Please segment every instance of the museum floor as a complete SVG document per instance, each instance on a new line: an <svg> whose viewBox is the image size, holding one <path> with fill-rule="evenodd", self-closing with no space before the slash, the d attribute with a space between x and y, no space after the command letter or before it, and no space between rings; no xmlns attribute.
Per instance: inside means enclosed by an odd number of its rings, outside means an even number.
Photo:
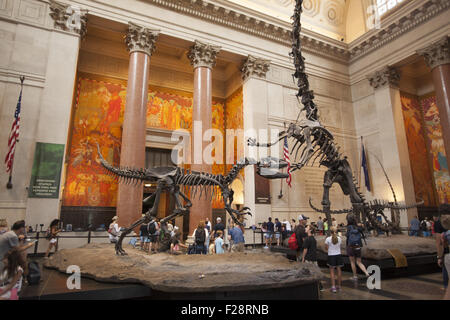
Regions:
<svg viewBox="0 0 450 320"><path fill-rule="evenodd" d="M324 282L324 289L320 295L320 300L438 300L442 299L444 292L442 284L442 273L437 273L425 274L381 280L381 290L369 290L364 280L360 280L356 283L350 279L352 275L350 272L343 272L343 280L341 293L333 293L329 291L330 286L329 282ZM329 272L326 268L322 268L322 272L329 276Z"/></svg>
<svg viewBox="0 0 450 320"><path fill-rule="evenodd" d="M370 290L366 287L364 279L356 283L350 279L351 273L347 272L343 272L343 281L341 293L331 293L329 290L330 286L329 281L323 281L324 289L320 294L320 300L438 300L442 299L444 292L442 289L442 277L441 273L433 273L385 279L381 283L381 290ZM93 280L82 278L81 283L82 291L81 295L73 291L66 288L66 284L67 276L57 271L43 268L42 279L39 285L31 286L24 286L21 296L22 299L120 299L125 297L130 298L141 298L148 295L150 291L146 287L136 284L125 284L123 285L100 283ZM327 267L321 269L328 277L329 273ZM43 262L43 259L40 258L36 261Z"/></svg>

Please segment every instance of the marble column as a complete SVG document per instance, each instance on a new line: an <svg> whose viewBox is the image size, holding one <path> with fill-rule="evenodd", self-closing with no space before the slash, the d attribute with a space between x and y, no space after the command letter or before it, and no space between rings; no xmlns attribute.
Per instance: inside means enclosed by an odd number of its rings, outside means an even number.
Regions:
<svg viewBox="0 0 450 320"><path fill-rule="evenodd" d="M249 55L245 61L241 69L243 84L243 105L244 129L245 135L244 142L250 137L262 138L256 135L260 129L266 130L268 127L268 85L265 79L270 66L270 61ZM250 226L258 222L266 221L271 214L271 204L255 204L255 172L253 166L247 166L244 170L244 206L250 208L252 215L247 217L246 225ZM250 147L245 144L244 151L246 157L257 159L258 153L267 151L267 148L262 148Z"/></svg>
<svg viewBox="0 0 450 320"><path fill-rule="evenodd" d="M204 155L203 151L210 141L203 141L203 133L212 127L212 68L215 66L217 53L220 51L220 47L198 41L194 42L187 54L194 71L193 115L192 120L191 170L211 173L212 167L207 158L210 155ZM211 222L212 216L212 208L211 199L194 197L192 199L192 206L190 211L189 224L189 234L192 234L198 225L199 221L204 220L208 217Z"/></svg>
<svg viewBox="0 0 450 320"><path fill-rule="evenodd" d="M412 205L416 202L411 168L408 150L407 140L402 110L399 86L400 75L396 69L390 67L386 67L368 76L369 83L374 89L375 102L377 113L381 152L379 156L386 170L395 190L398 200ZM417 215L417 208L408 209L407 215L400 216L400 225L404 227L408 226L409 221L413 216ZM375 190L376 196L393 201L393 197L386 181L385 188L382 192Z"/></svg>
<svg viewBox="0 0 450 320"><path fill-rule="evenodd" d="M41 142L67 145L69 126L71 114L80 42L86 33L87 11L77 7L55 1L49 1L49 14L53 21L53 26L48 32L48 55L45 73L45 85L41 93L40 106L37 127L35 134L35 142ZM62 193L63 179L61 174L59 193L59 198L28 198L25 218L27 225L43 224L47 226L54 219L59 217ZM23 113L28 112L24 108ZM63 163L67 160L64 158Z"/></svg>
<svg viewBox="0 0 450 320"><path fill-rule="evenodd" d="M135 24L130 22L126 39L126 44L130 54L128 76L126 101L123 126L121 150L120 163L121 167L130 167L141 168L145 167L145 144L148 91L148 85L150 58L155 48L155 43L158 36L159 32ZM121 183L120 182L118 190L117 213L119 220L118 222L120 226L128 226L141 217L142 211L143 186Z"/></svg>
<svg viewBox="0 0 450 320"><path fill-rule="evenodd" d="M436 102L439 112L440 120L442 129L442 133L447 160L448 167L450 168L450 103L449 99L450 91L450 37L446 35L446 37L426 48L418 51L418 53L424 57L427 64L432 70L432 74L436 95Z"/></svg>

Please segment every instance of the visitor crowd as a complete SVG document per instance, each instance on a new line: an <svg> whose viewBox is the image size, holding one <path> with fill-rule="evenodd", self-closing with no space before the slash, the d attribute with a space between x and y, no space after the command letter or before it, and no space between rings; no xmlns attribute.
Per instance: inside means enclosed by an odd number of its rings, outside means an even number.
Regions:
<svg viewBox="0 0 450 320"><path fill-rule="evenodd" d="M22 287L22 283L23 275L27 273L27 257L26 250L34 244L33 242L27 242L25 237L26 233L25 221L21 220L14 223L10 231L6 222L1 220L0 225L0 300L18 300L18 294Z"/></svg>
<svg viewBox="0 0 450 320"><path fill-rule="evenodd" d="M430 237L435 233L434 230L434 224L438 217L434 217L434 221L429 217L424 218L421 222L416 215L410 222L409 231L409 235L418 237L419 236L426 237Z"/></svg>
<svg viewBox="0 0 450 320"><path fill-rule="evenodd" d="M264 240L264 244L266 249L275 242L278 247L284 243L296 252L298 262L317 264L317 243L316 236L326 235L324 242L325 248L328 255L327 264L330 270L331 290L334 294L341 290L343 261L341 249L343 242L340 230L346 230L345 250L350 262L353 275L352 280L358 280L357 273L358 266L367 278L369 275L361 259L361 253L365 240L364 228L350 214L347 219L347 226L337 224L334 218L330 221L319 217L317 221L308 223L309 218L301 214L297 220L293 219L281 221L277 217L272 221L271 217L260 225ZM173 254L179 254L186 251L190 254L223 254L227 252L243 252L245 246L244 227L229 221L226 228L220 216L213 227L208 218L199 222L192 235L192 244L183 243L181 230L171 222L167 223L162 227L158 219L153 220L146 224L142 224L139 229L139 245L137 245L138 238L132 238L130 243L149 254L166 249ZM17 299L22 286L23 278L28 272L27 257L26 250L35 244L26 240L27 229L23 220L14 223L10 231L5 220L0 220L0 300L9 299ZM438 265L442 268L443 286L446 291L445 299L450 299L450 290L448 286L450 266L449 244L450 240L450 215L448 211L440 217L419 221L416 215L410 222L409 232L411 236L435 237L438 256ZM51 222L46 234L46 239L50 241L45 257L49 255L52 248L58 249L58 237L60 221L56 219ZM121 229L116 215L112 220L108 230L110 242L115 244L120 237ZM225 237L229 241L227 246Z"/></svg>

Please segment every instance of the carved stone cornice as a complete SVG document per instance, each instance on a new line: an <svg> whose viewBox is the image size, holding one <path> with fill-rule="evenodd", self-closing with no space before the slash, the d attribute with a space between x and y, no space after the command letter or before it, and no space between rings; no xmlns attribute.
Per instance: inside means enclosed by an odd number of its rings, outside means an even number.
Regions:
<svg viewBox="0 0 450 320"><path fill-rule="evenodd" d="M371 86L375 89L382 88L380 87L386 86L390 86L398 88L399 83L400 79L400 74L398 70L392 67L386 67L372 74L367 76L367 80L368 79Z"/></svg>
<svg viewBox="0 0 450 320"><path fill-rule="evenodd" d="M61 30L71 32L79 34L81 38L84 38L86 34L87 16L88 11L77 7L72 6L68 4L52 0L50 0L50 6L49 4L51 18L54 20L54 28Z"/></svg>
<svg viewBox="0 0 450 320"><path fill-rule="evenodd" d="M242 77L243 81L247 80L248 78L253 76L261 78L265 78L270 66L270 61L249 55L243 65L241 69Z"/></svg>
<svg viewBox="0 0 450 320"><path fill-rule="evenodd" d="M211 2L203 0L146 0L160 7L204 20L243 32L289 46L291 46L292 41L291 36L291 25L285 22L281 22L277 25L257 17L251 16ZM349 60L349 54L347 44L328 38L319 34L314 34L314 37L303 34L301 36L304 46L304 51L320 55L340 61L345 62ZM306 34L311 31L305 31Z"/></svg>
<svg viewBox="0 0 450 320"><path fill-rule="evenodd" d="M221 48L218 46L213 45L204 43L196 40L194 44L190 48L187 54L187 56L190 61L191 65L195 68L202 67L206 67L211 69L215 66L216 62L216 57L219 52Z"/></svg>
<svg viewBox="0 0 450 320"><path fill-rule="evenodd" d="M423 49L417 51L418 54L424 57L426 62L428 66L432 69L441 65L450 64L450 36L447 36L442 39Z"/></svg>
<svg viewBox="0 0 450 320"><path fill-rule="evenodd" d="M450 0L421 0L414 4L410 12L387 26L370 32L348 45L306 30L302 31L301 38L304 52L308 52L342 62L354 61L374 51L426 22L450 8ZM277 24L267 19L242 13L205 0L146 0L157 6L218 24L279 43L291 46L291 25L281 22Z"/></svg>
<svg viewBox="0 0 450 320"><path fill-rule="evenodd" d="M151 56L155 49L156 48L155 43L159 35L160 31L158 30L151 29L129 22L128 27L128 31L125 38L125 42L130 53L135 52L143 52Z"/></svg>

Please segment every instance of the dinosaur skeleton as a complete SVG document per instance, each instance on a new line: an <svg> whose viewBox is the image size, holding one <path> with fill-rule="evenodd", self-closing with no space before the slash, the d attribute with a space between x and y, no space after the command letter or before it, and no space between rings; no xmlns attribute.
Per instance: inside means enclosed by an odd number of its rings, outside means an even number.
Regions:
<svg viewBox="0 0 450 320"><path fill-rule="evenodd" d="M298 91L296 95L303 107L299 114L295 123L290 123L287 130L280 132L277 141L266 143L257 143L253 137L248 139L248 146L270 147L285 139L293 139L295 142L291 150L291 155L294 161L291 165L291 172L298 170L308 165L312 166L317 162L319 166L324 166L328 168L324 176L322 205L324 210L317 209L310 200L311 208L326 215L328 221L331 221L331 214L353 213L359 221L373 228L385 231L399 230L398 221L391 223L382 211L387 208L394 210L404 210L419 205L415 204L408 207L377 200L368 204L358 188L349 163L346 156L342 155L334 140L333 134L319 123L318 110L314 100L314 93L309 86L308 76L305 72L305 60L301 51L301 17L303 0L296 0L292 26L292 50L290 55L293 59L295 70L292 78L297 80ZM352 204L352 209L332 211L330 208L329 191L334 183L338 183L344 194L349 196ZM376 219L378 213L382 214L387 222L383 225ZM305 114L304 119L299 120L301 113Z"/></svg>
<svg viewBox="0 0 450 320"><path fill-rule="evenodd" d="M161 193L165 191L171 195L175 202L175 208L170 215L160 220L161 227L165 235L169 234L167 227L167 222L179 216L188 215L192 204L189 198L186 194L191 190L191 196L211 198L220 193L224 203L224 208L229 214L235 223L239 225L243 225L242 220L247 214L251 215L250 209L246 206L240 210L236 210L231 207L234 193L230 186L243 168L249 165L256 165L258 174L268 179L272 179L287 178L287 174L274 171L274 167L283 168L288 165L284 161L269 157L257 162L251 159L245 158L233 166L227 175L206 173L186 170L178 167L163 167L139 169L127 167L125 168L121 167L117 168L108 163L103 157L98 146L100 164L106 169L107 173L113 176L122 183L133 184L141 184L145 182L156 182L157 185L156 190L152 195L143 200L144 205L149 205L153 200L153 205L144 216L123 231L120 236L116 244L116 253L122 255L126 254L122 247L123 238L141 224L155 221ZM164 243L169 239L163 239ZM183 201L187 203L184 206Z"/></svg>

